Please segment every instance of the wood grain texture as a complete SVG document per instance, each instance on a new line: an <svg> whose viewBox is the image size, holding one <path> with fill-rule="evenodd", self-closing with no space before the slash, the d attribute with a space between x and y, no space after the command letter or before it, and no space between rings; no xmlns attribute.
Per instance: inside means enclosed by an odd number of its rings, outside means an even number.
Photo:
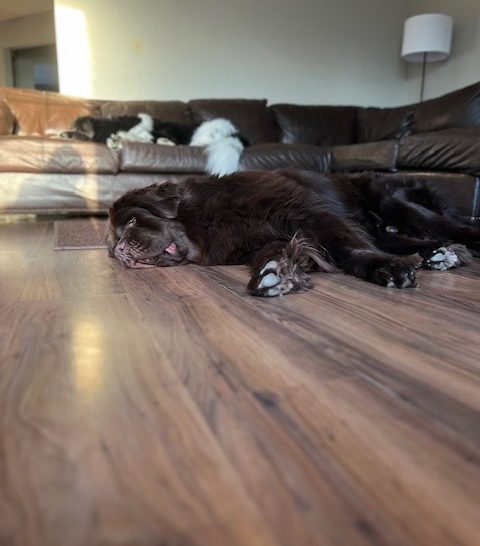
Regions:
<svg viewBox="0 0 480 546"><path fill-rule="evenodd" d="M475 546L480 535L480 264L444 273L420 272L418 288L404 291L378 287L341 274L315 275L313 291L269 300L246 296L247 267L189 267L128 271L101 250L53 252L53 221L0 222L0 546L371 546Z"/></svg>

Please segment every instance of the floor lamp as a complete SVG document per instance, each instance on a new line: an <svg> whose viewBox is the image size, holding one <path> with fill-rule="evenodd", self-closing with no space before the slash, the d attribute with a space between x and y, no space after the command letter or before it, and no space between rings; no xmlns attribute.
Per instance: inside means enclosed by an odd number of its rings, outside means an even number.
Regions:
<svg viewBox="0 0 480 546"><path fill-rule="evenodd" d="M426 63L440 61L446 59L450 55L453 26L453 20L451 16L443 14L433 13L429 13L410 17L405 20L401 54L401 57L408 62L422 62L421 90L420 93L420 102L423 102Z"/></svg>

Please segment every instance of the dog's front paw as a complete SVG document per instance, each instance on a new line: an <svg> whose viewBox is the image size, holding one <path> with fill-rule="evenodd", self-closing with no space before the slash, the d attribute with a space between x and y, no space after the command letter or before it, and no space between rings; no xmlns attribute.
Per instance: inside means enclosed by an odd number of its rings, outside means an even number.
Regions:
<svg viewBox="0 0 480 546"><path fill-rule="evenodd" d="M313 286L309 275L297 268L293 271L286 260L282 259L268 261L259 271L252 276L247 288L250 294L257 296L272 297L310 288Z"/></svg>
<svg viewBox="0 0 480 546"><path fill-rule="evenodd" d="M424 268L429 269L444 271L457 266L466 265L472 262L472 256L468 249L464 245L458 244L451 244L436 248L429 252L425 257L422 264Z"/></svg>
<svg viewBox="0 0 480 546"><path fill-rule="evenodd" d="M170 146L174 146L176 145L175 142L170 139L169 139L166 137L160 137L156 139L156 144L161 145Z"/></svg>
<svg viewBox="0 0 480 546"><path fill-rule="evenodd" d="M106 143L109 148L114 151L119 151L122 147L122 140L118 135L112 134L109 138L108 136Z"/></svg>
<svg viewBox="0 0 480 546"><path fill-rule="evenodd" d="M388 260L384 260L372 263L367 276L367 280L376 284L388 287L405 288L409 288L417 286L416 277L416 273L422 262L420 256L408 256L395 258Z"/></svg>

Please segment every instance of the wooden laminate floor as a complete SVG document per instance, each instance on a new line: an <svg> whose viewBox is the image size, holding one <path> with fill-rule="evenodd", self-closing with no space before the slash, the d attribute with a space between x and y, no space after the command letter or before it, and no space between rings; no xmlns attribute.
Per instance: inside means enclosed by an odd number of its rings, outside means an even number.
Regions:
<svg viewBox="0 0 480 546"><path fill-rule="evenodd" d="M102 251L53 251L52 221L19 221L0 224L0 546L373 546L477 546L480 539L480 263L446 273L419 272L420 287L404 291L378 287L341 274L316 275L314 291L270 300L247 297L244 289L248 274L246 267L186 267L152 270L125 270Z"/></svg>

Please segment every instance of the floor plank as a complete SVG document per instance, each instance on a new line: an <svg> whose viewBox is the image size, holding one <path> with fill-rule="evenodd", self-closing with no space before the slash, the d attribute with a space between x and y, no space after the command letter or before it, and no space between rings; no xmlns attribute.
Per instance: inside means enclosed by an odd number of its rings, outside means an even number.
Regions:
<svg viewBox="0 0 480 546"><path fill-rule="evenodd" d="M276 305L265 299L249 298L244 295L244 274L231 268L215 269L206 273L246 300L251 305L305 338L311 343L329 343L327 350L344 365L348 363L355 374L411 405L431 419L459 436L459 441L480 447L480 361L480 337L477 326L480 318L480 307L470 303L477 298L475 282L479 281L480 275L463 277L463 270L441 274L422 272L423 286L417 290L385 292L381 287L371 286L346 276L328 275L317 275L317 286L307 295L298 295L294 298L284 298Z"/></svg>
<svg viewBox="0 0 480 546"><path fill-rule="evenodd" d="M307 546L312 545L475 546L480 532L480 365L479 302L480 264L444 273L420 272L420 287L404 291L373 286L342 274L314 275L315 288L306 293L271 299L252 298L244 293L249 271L244 267L187 267L137 271L125 270L102 250L53 251L53 222L29 217L0 223L0 545L14 546L197 546Z"/></svg>

